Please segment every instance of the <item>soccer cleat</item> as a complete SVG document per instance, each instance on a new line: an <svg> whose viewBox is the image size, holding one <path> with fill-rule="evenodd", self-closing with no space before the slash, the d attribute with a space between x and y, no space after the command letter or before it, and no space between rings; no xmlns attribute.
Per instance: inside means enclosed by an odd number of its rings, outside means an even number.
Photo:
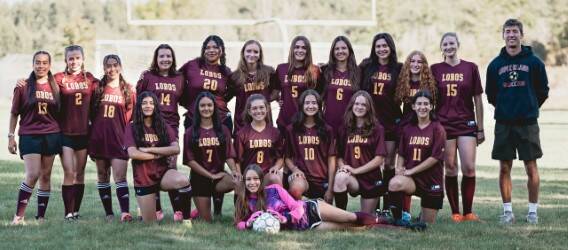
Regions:
<svg viewBox="0 0 568 250"><path fill-rule="evenodd" d="M410 222L412 218L411 214L409 212L403 211L402 213L402 217L401 219L409 223L410 223Z"/></svg>
<svg viewBox="0 0 568 250"><path fill-rule="evenodd" d="M458 223L464 221L464 216L461 215L461 214L455 213L457 214L452 214L451 217L452 221L456 223Z"/></svg>
<svg viewBox="0 0 568 250"><path fill-rule="evenodd" d="M79 220L81 216L80 215L78 212L74 212L73 215L73 216L75 220Z"/></svg>
<svg viewBox="0 0 568 250"><path fill-rule="evenodd" d="M500 217L500 224L505 225L510 225L514 223L515 222L515 218L513 212L511 211L505 211Z"/></svg>
<svg viewBox="0 0 568 250"><path fill-rule="evenodd" d="M394 224L394 218L389 210L383 210L377 209L375 213L378 219L378 224Z"/></svg>
<svg viewBox="0 0 568 250"><path fill-rule="evenodd" d="M197 219L199 217L199 213L197 209L195 209L191 211L190 216L191 219Z"/></svg>
<svg viewBox="0 0 568 250"><path fill-rule="evenodd" d="M105 220L110 223L111 222L114 220L114 214L110 214L105 216Z"/></svg>
<svg viewBox="0 0 568 250"><path fill-rule="evenodd" d="M123 213L125 212L121 213L121 222L131 222L133 218L132 217L130 213Z"/></svg>
<svg viewBox="0 0 568 250"><path fill-rule="evenodd" d="M163 210L158 210L160 211L156 211L156 217L157 221L162 221L164 217L164 215L162 211Z"/></svg>
<svg viewBox="0 0 568 250"><path fill-rule="evenodd" d="M14 226L17 225L23 225L25 224L24 217L25 216L20 216L14 215L14 217L11 223L9 224Z"/></svg>
<svg viewBox="0 0 568 250"><path fill-rule="evenodd" d="M75 222L76 220L76 219L73 214L74 213L71 213L67 214L64 218L64 220L67 222Z"/></svg>
<svg viewBox="0 0 568 250"><path fill-rule="evenodd" d="M473 213L469 213L463 216L463 221L480 221L479 217L475 214Z"/></svg>
<svg viewBox="0 0 568 250"><path fill-rule="evenodd" d="M186 219L188 220L182 220L182 225L187 228L190 229L192 228L192 220L190 219Z"/></svg>
<svg viewBox="0 0 568 250"><path fill-rule="evenodd" d="M178 211L174 212L173 218L174 222L180 222L184 221L183 214L181 211Z"/></svg>
<svg viewBox="0 0 568 250"><path fill-rule="evenodd" d="M526 221L530 224L538 224L538 216L536 212L529 212L526 217Z"/></svg>

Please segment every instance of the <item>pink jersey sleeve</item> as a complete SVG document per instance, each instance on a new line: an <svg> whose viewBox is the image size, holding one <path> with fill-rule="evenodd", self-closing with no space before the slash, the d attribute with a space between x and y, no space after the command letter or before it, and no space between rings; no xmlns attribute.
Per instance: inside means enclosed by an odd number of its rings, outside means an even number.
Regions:
<svg viewBox="0 0 568 250"><path fill-rule="evenodd" d="M277 191L283 203L289 208L291 217L292 217L292 221L295 222L299 221L303 216L305 212L301 201L298 201L293 198L283 187L277 184L273 184L266 187L267 188L275 188Z"/></svg>

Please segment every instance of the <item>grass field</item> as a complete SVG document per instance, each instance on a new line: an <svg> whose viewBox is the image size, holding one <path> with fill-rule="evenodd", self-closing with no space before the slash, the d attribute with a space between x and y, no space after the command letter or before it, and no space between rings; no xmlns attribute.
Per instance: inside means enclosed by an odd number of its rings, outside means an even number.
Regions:
<svg viewBox="0 0 568 250"><path fill-rule="evenodd" d="M449 208L446 201L438 217L438 223L430 226L426 232L420 232L381 230L319 232L315 231L301 232L286 232L271 236L248 232L237 232L232 225L232 194L227 194L222 217L211 224L195 221L192 229L187 229L182 224L173 224L167 194L162 193L162 203L167 216L161 224L147 225L137 222L122 224L118 222L110 223L105 222L103 210L95 187L96 177L93 163L88 164L86 192L81 210L82 218L78 223L67 223L63 221L63 208L60 190L62 175L61 167L56 159L52 179L52 192L45 223L39 224L33 220L36 210L36 199L34 194L26 212L27 225L12 227L8 225L15 211L17 191L23 176L23 161L0 161L0 249L96 249L167 249L171 248L208 249L228 248L233 249L253 248L272 249L293 249L304 248L343 249L350 248L361 249L390 248L443 249L470 248L485 249L566 249L568 230L568 169L546 168L541 169L540 224L532 227L523 221L527 210L525 175L522 167L515 167L513 172L514 176L513 203L518 222L512 226L502 226L497 223L497 219L502 210L497 181L497 169L493 167L479 167L477 191L474 204L474 209L484 222L453 224L449 218ZM358 200L351 199L348 210L355 211L358 207ZM417 215L419 200L413 199L413 215ZM131 198L131 211L136 210L135 199ZM114 211L118 214L118 203L113 198ZM132 188L130 194L134 197Z"/></svg>

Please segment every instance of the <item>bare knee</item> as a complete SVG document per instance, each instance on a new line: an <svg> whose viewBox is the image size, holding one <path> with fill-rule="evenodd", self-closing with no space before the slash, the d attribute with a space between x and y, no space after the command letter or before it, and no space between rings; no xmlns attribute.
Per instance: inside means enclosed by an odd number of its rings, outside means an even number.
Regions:
<svg viewBox="0 0 568 250"><path fill-rule="evenodd" d="M98 171L97 174L98 182L106 183L110 182L110 173L107 171Z"/></svg>
<svg viewBox="0 0 568 250"><path fill-rule="evenodd" d="M267 174L265 180L267 184L277 184L282 185L282 178L279 176L275 174L269 174L271 173Z"/></svg>
<svg viewBox="0 0 568 250"><path fill-rule="evenodd" d="M177 190L178 189L179 189L190 185L189 180L189 179L182 175L178 175L174 180L174 182Z"/></svg>
<svg viewBox="0 0 568 250"><path fill-rule="evenodd" d="M334 188L333 186L334 192L341 192L345 191L346 185L348 181L349 175L346 174L342 172L341 173L337 173L335 177Z"/></svg>
<svg viewBox="0 0 568 250"><path fill-rule="evenodd" d="M402 180L398 178L394 178L390 180L389 185L389 191L395 192L400 191L402 190L404 185L403 184Z"/></svg>
<svg viewBox="0 0 568 250"><path fill-rule="evenodd" d="M289 192L292 197L294 197L294 199L299 200L301 199L304 191L302 188L295 186L294 187L290 187L290 188Z"/></svg>

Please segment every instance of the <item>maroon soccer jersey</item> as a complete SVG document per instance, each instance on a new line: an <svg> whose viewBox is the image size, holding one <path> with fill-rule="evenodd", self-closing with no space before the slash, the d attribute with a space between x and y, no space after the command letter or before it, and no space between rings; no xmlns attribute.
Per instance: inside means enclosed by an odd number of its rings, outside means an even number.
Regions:
<svg viewBox="0 0 568 250"><path fill-rule="evenodd" d="M230 87L230 95L236 96L235 106L234 123L235 129L234 127L235 134L243 127L246 125L243 119L243 113L246 112L246 102L249 97L254 94L261 94L270 102L271 93L274 88L274 84L264 83L255 83L255 75L249 74L246 79L246 84L238 84L231 81L229 85ZM268 126L273 126L273 124L269 124ZM266 108L270 110L270 106ZM268 87L265 85L269 85Z"/></svg>
<svg viewBox="0 0 568 250"><path fill-rule="evenodd" d="M280 135L279 130L268 124L262 131L256 131L250 124L245 126L238 131L235 140L236 160L241 166L241 171L244 171L244 168L250 164L256 164L260 166L265 174L267 173L271 167L273 167L275 163L278 159L283 157L283 140Z"/></svg>
<svg viewBox="0 0 568 250"><path fill-rule="evenodd" d="M98 81L90 72L75 74L75 75L64 72L61 72L54 75L56 81L60 88L61 98L61 115L59 121L60 126L63 134L68 135L87 135L89 132L89 119L91 99L95 89L98 87Z"/></svg>
<svg viewBox="0 0 568 250"><path fill-rule="evenodd" d="M193 131L193 126L186 130L184 138L184 148L183 163L189 166L189 162L193 160L200 164L205 169L212 174L215 174L223 171L226 159L231 158L235 159L235 151L232 143L231 142L231 134L228 128L223 125L223 133L225 140L224 147L221 147L221 143L213 128L209 129L199 128L199 138L197 143L192 143Z"/></svg>
<svg viewBox="0 0 568 250"><path fill-rule="evenodd" d="M379 124L377 124L371 135L367 136L362 135L362 131L358 129L352 134L348 134L347 129L340 129L338 135L337 141L338 147L338 155L342 158L344 163L354 168L359 168L367 163L377 156L386 156L386 149L384 137L384 128ZM362 180L362 185L369 185L368 187L364 187L365 190L372 190L376 182L382 178L380 168L378 168L369 172L356 176L357 179Z"/></svg>
<svg viewBox="0 0 568 250"><path fill-rule="evenodd" d="M33 106L27 106L27 84L24 86L15 88L12 102L11 113L20 116L18 135L37 135L55 133L60 132L60 127L56 118L58 113L56 101L49 83L40 84L36 83L36 95L37 103Z"/></svg>
<svg viewBox="0 0 568 250"><path fill-rule="evenodd" d="M212 65L204 64L201 68L199 65L198 59L194 59L189 61L180 68L180 72L182 72L186 80L186 85L184 91L183 101L182 103L188 110L188 116L193 117L195 101L200 92L208 91L214 94L216 98L215 101L219 110L219 118L224 119L229 111L225 97L227 90L228 78L230 74L230 70L227 67L227 72L222 72L219 65Z"/></svg>
<svg viewBox="0 0 568 250"><path fill-rule="evenodd" d="M416 183L416 186L429 193L438 195L443 192L443 162L445 158L445 151L444 151L446 136L443 126L437 121L432 121L427 127L420 129L417 125L409 124L403 128L400 140L399 149L399 155L403 157L405 161L405 168L410 170L431 156L439 161L435 165L419 173L412 176Z"/></svg>
<svg viewBox="0 0 568 250"><path fill-rule="evenodd" d="M413 112L414 112L412 109L412 105L410 102L413 96L420 90L420 81L413 81L411 80L409 84L410 87L408 97L407 95L407 99L409 102L404 102L403 105L403 117L406 118Z"/></svg>
<svg viewBox="0 0 568 250"><path fill-rule="evenodd" d="M393 81L394 77L391 73L391 69L385 65L378 65L379 69L371 78L371 86L368 90L373 100L377 118L383 126L386 133L395 133L396 131L397 124L402 117L400 103L395 102L396 82Z"/></svg>
<svg viewBox="0 0 568 250"><path fill-rule="evenodd" d="M331 78L330 82L324 83L326 87L326 90L324 94L324 119L336 132L343 123L343 117L349 101L354 92L349 77L349 71L341 72L334 69L332 80Z"/></svg>
<svg viewBox="0 0 568 250"><path fill-rule="evenodd" d="M298 111L298 106L297 101L301 94L308 88L305 77L306 68L297 68L292 71L291 77L288 77L288 63L278 65L276 72L272 80L272 84L274 84L276 89L280 90L280 93L283 104L281 108L277 120L278 127L285 127L291 123L293 115Z"/></svg>
<svg viewBox="0 0 568 250"><path fill-rule="evenodd" d="M328 157L335 156L336 154L336 141L333 128L326 124L327 138L322 138L318 135L316 127L308 128L304 127L305 131L293 131L293 126L292 124L287 127L286 141L286 158L291 159L296 166L304 173L309 183L315 182L320 184L328 182Z"/></svg>
<svg viewBox="0 0 568 250"><path fill-rule="evenodd" d="M458 65L452 66L444 62L432 65L432 72L438 84L439 96L439 100L437 104L437 113L439 120L444 126L448 135L454 136L471 133L477 130L475 119L473 96L482 94L483 90L477 65L462 59Z"/></svg>
<svg viewBox="0 0 568 250"><path fill-rule="evenodd" d="M126 125L130 120L133 108L135 104L136 92L129 84L128 86L131 90L130 103L126 103L126 100L120 88L121 87L111 87L107 85L104 89L102 97L100 101L96 115L93 121L88 150L89 154L94 158L107 159L129 159L124 148L124 134Z"/></svg>
<svg viewBox="0 0 568 250"><path fill-rule="evenodd" d="M163 157L158 159L142 161L136 160L132 160L133 176L135 187L146 187L158 184L169 166L167 157ZM160 139L154 129L150 127L144 126L144 136L143 145L137 146L134 135L134 124L130 123L126 128L124 138L124 148L127 149L130 147L140 148L138 147L157 147ZM176 136L172 128L167 127L167 135L170 143L177 141Z"/></svg>
<svg viewBox="0 0 568 250"><path fill-rule="evenodd" d="M179 122L180 118L178 112L178 103L183 93L184 84L185 84L184 78L181 74L173 76L161 76L150 71L144 71L142 74L137 84L136 89L138 95L144 91L149 91L155 94L158 100L158 106L166 122L175 132L176 138L178 134Z"/></svg>

